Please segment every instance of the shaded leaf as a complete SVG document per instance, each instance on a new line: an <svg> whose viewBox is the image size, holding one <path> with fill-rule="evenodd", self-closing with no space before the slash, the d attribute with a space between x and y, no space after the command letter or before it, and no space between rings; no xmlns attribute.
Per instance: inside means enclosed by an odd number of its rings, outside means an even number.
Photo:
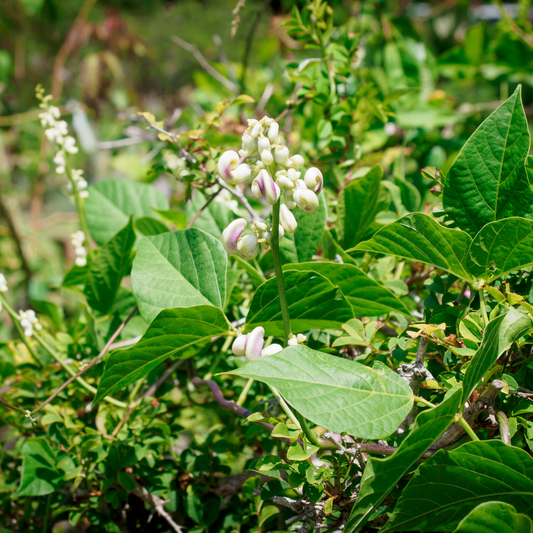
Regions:
<svg viewBox="0 0 533 533"><path fill-rule="evenodd" d="M306 418L319 425L339 433L346 432L361 438L375 439L387 437L398 427L412 407L413 398L411 389L398 375L378 361L373 368L345 359L313 350L305 346L289 347L274 355L259 358L231 373L258 380L276 388L291 405Z"/></svg>
<svg viewBox="0 0 533 533"><path fill-rule="evenodd" d="M168 232L169 230L163 223L156 219L152 217L145 216L137 219L135 225L136 229L141 233L146 236L152 235L156 235L162 233Z"/></svg>
<svg viewBox="0 0 533 533"><path fill-rule="evenodd" d="M187 307L209 303L223 309L226 298L226 282L227 256L220 241L198 229L193 228L184 230L179 230L145 238L140 241L132 269L132 288L138 304L140 313L148 323L163 309L169 309L177 307Z"/></svg>
<svg viewBox="0 0 533 533"><path fill-rule="evenodd" d="M106 363L103 375L100 381L94 403L95 404L103 398L145 376L153 369L169 357L187 358L198 352L197 344L208 341L214 336L223 335L228 332L228 323L221 310L211 305L202 305L194 307L170 309L161 311L138 343L127 350L117 350L111 353Z"/></svg>

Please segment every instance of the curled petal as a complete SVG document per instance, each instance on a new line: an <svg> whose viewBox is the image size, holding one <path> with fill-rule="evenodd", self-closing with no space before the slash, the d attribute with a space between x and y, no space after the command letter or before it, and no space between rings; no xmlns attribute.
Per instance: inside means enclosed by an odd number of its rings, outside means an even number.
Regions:
<svg viewBox="0 0 533 533"><path fill-rule="evenodd" d="M262 125L260 122L256 122L253 127L250 134L252 137L256 137L260 135L262 131Z"/></svg>
<svg viewBox="0 0 533 533"><path fill-rule="evenodd" d="M266 356L273 355L284 349L281 345L274 343L262 350L262 356Z"/></svg>
<svg viewBox="0 0 533 533"><path fill-rule="evenodd" d="M246 259L253 259L258 255L259 249L258 241L256 235L250 234L242 238L239 242L237 246L239 255Z"/></svg>
<svg viewBox="0 0 533 533"><path fill-rule="evenodd" d="M268 204L273 205L277 202L281 194L279 186L274 181L268 172L264 169L262 169L252 183L252 192L257 197L263 196Z"/></svg>
<svg viewBox="0 0 533 533"><path fill-rule="evenodd" d="M279 128L279 124L275 122L273 122L270 126L267 134L269 139L272 144L278 144Z"/></svg>
<svg viewBox="0 0 533 533"><path fill-rule="evenodd" d="M316 194L320 192L323 186L323 176L321 172L318 168L312 167L307 170L304 177L304 181L308 188Z"/></svg>
<svg viewBox="0 0 533 533"><path fill-rule="evenodd" d="M301 172L299 172L296 170L292 168L289 168L287 172L287 177L292 180L295 184L301 175Z"/></svg>
<svg viewBox="0 0 533 533"><path fill-rule="evenodd" d="M319 201L317 195L313 191L306 189L299 189L299 188L294 191L293 198L296 203L301 209L310 213L313 213L317 211L319 205Z"/></svg>
<svg viewBox="0 0 533 533"><path fill-rule="evenodd" d="M246 344L245 354L247 363L255 359L259 358L262 354L262 350L264 342L264 335L265 331L263 327L260 326L255 328L252 332L248 334L248 338Z"/></svg>
<svg viewBox="0 0 533 533"><path fill-rule="evenodd" d="M235 185L246 182L250 179L251 175L251 167L247 164L241 164L231 173L232 177L231 183Z"/></svg>
<svg viewBox="0 0 533 533"><path fill-rule="evenodd" d="M231 182L233 178L232 175L232 170L236 169L239 164L239 155L234 151L230 150L223 153L218 162L218 173L222 179L226 181Z"/></svg>
<svg viewBox="0 0 533 533"><path fill-rule="evenodd" d="M246 346L247 342L247 335L241 335L234 340L232 347L232 351L234 355L245 355Z"/></svg>
<svg viewBox="0 0 533 533"><path fill-rule="evenodd" d="M274 156L276 163L283 165L287 163L289 156L289 151L287 147L285 146L281 146L283 147L276 148L274 152Z"/></svg>
<svg viewBox="0 0 533 533"><path fill-rule="evenodd" d="M280 222L285 231L289 233L294 233L297 228L297 222L293 214L285 204L280 205Z"/></svg>
<svg viewBox="0 0 533 533"><path fill-rule="evenodd" d="M277 183L281 190L291 189L294 188L294 183L286 176L281 175L276 179L276 183Z"/></svg>
<svg viewBox="0 0 533 533"><path fill-rule="evenodd" d="M228 254L232 254L234 255L239 253L238 248L238 242L242 234L247 226L247 222L244 218L240 218L231 222L226 229L222 232L222 239L223 245Z"/></svg>

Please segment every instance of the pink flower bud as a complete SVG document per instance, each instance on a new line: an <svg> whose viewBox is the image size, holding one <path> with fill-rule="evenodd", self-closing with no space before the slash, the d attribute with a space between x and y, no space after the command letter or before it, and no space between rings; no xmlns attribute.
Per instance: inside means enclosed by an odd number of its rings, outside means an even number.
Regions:
<svg viewBox="0 0 533 533"><path fill-rule="evenodd" d="M318 168L312 167L307 170L304 177L304 181L308 188L318 195L321 190L323 186L323 176L321 172Z"/></svg>
<svg viewBox="0 0 533 533"><path fill-rule="evenodd" d="M280 205L280 222L285 231L289 233L294 233L297 228L297 222L293 214L285 204Z"/></svg>
<svg viewBox="0 0 533 533"><path fill-rule="evenodd" d="M247 222L244 218L240 218L231 222L226 229L222 232L222 239L223 245L228 254L235 255L239 253L238 246L238 242L242 234L247 226Z"/></svg>
<svg viewBox="0 0 533 533"><path fill-rule="evenodd" d="M257 197L263 196L268 204L273 205L277 202L281 194L279 186L274 181L268 172L264 169L262 169L254 180L251 187L253 194Z"/></svg>
<svg viewBox="0 0 533 533"><path fill-rule="evenodd" d="M260 326L255 328L252 332L247 335L246 347L245 351L246 361L250 362L258 358L262 355L262 350L264 343L264 335L265 331L263 327Z"/></svg>
<svg viewBox="0 0 533 533"><path fill-rule="evenodd" d="M294 191L293 198L296 203L301 209L310 213L313 213L317 211L319 205L319 201L317 195L313 191L306 189L302 189L298 188Z"/></svg>

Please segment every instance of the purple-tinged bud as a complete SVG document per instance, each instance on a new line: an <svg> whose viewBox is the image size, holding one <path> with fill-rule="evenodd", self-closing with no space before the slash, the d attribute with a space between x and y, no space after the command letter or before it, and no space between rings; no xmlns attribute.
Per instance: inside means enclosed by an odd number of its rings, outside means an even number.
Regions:
<svg viewBox="0 0 533 533"><path fill-rule="evenodd" d="M222 239L223 245L228 254L235 255L239 253L238 246L239 240L242 234L247 226L247 222L244 218L240 218L231 222L223 232L222 235Z"/></svg>
<svg viewBox="0 0 533 533"><path fill-rule="evenodd" d="M310 213L316 212L319 206L319 201L317 195L313 191L306 189L302 189L298 188L294 191L293 198L296 203L301 209Z"/></svg>
<svg viewBox="0 0 533 533"><path fill-rule="evenodd" d="M280 222L285 231L289 233L294 233L297 228L297 222L293 214L285 204L280 205Z"/></svg>
<svg viewBox="0 0 533 533"><path fill-rule="evenodd" d="M232 347L232 351L234 355L245 355L246 346L247 342L247 335L241 335L234 340Z"/></svg>
<svg viewBox="0 0 533 533"><path fill-rule="evenodd" d="M258 255L259 249L258 241L256 235L250 234L241 238L237 246L239 255L246 259L253 259Z"/></svg>
<svg viewBox="0 0 533 533"><path fill-rule="evenodd" d="M264 343L264 335L265 331L263 327L260 326L255 328L252 332L248 334L246 344L245 354L247 363L259 358L262 354L262 350Z"/></svg>
<svg viewBox="0 0 533 533"><path fill-rule="evenodd" d="M322 189L323 185L323 176L321 172L318 168L312 167L307 170L304 177L304 181L308 188L318 195Z"/></svg>
<svg viewBox="0 0 533 533"><path fill-rule="evenodd" d="M268 204L273 205L277 202L281 194L279 186L274 181L268 172L264 169L262 169L254 180L251 187L253 194L257 197L263 196Z"/></svg>
<svg viewBox="0 0 533 533"><path fill-rule="evenodd" d="M234 151L229 150L223 153L218 162L218 173L223 180L234 185L242 183L248 180L251 176L251 170L248 164L239 164L239 155Z"/></svg>

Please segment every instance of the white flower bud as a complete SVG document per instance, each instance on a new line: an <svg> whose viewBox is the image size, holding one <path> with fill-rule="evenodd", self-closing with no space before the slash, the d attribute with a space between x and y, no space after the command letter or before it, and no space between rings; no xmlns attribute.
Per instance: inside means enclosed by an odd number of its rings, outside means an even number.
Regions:
<svg viewBox="0 0 533 533"><path fill-rule="evenodd" d="M301 175L301 172L299 172L296 170L292 168L291 168L287 170L287 177L292 181L295 183L297 182Z"/></svg>
<svg viewBox="0 0 533 533"><path fill-rule="evenodd" d="M254 329L248 336L246 343L245 355L247 363L259 358L262 354L262 350L264 342L264 335L265 331L263 327L259 326Z"/></svg>
<svg viewBox="0 0 533 533"><path fill-rule="evenodd" d="M245 236L240 239L237 246L239 255L246 259L253 259L258 255L259 249L258 241L256 235L250 234Z"/></svg>
<svg viewBox="0 0 533 533"><path fill-rule="evenodd" d="M87 255L87 251L85 247L80 247L75 249L75 255L79 257L84 257Z"/></svg>
<svg viewBox="0 0 533 533"><path fill-rule="evenodd" d="M262 126L260 122L256 122L253 127L250 133L251 136L254 137L258 137L262 132Z"/></svg>
<svg viewBox="0 0 533 533"><path fill-rule="evenodd" d="M280 222L285 231L289 233L294 233L297 228L297 222L293 214L285 204L280 205Z"/></svg>
<svg viewBox="0 0 533 533"><path fill-rule="evenodd" d="M282 191L283 190L290 189L294 188L294 184L288 177L284 175L279 175L281 176L277 177L276 182Z"/></svg>
<svg viewBox="0 0 533 533"><path fill-rule="evenodd" d="M252 137L245 133L242 137L242 148L239 154L242 157L249 157L257 151L257 139Z"/></svg>
<svg viewBox="0 0 533 533"><path fill-rule="evenodd" d="M55 106L50 106L48 110L51 116L57 119L60 118L61 114L59 108Z"/></svg>
<svg viewBox="0 0 533 533"><path fill-rule="evenodd" d="M281 345L274 343L262 350L262 356L266 356L273 355L283 350L283 348Z"/></svg>
<svg viewBox="0 0 533 533"><path fill-rule="evenodd" d="M251 175L251 170L248 164L239 164L240 159L238 154L234 151L229 150L223 153L218 162L218 173L223 180L231 184L238 184L247 181Z"/></svg>
<svg viewBox="0 0 533 533"><path fill-rule="evenodd" d="M79 193L79 197L85 199L89 197L89 192L85 190L86 191L82 191Z"/></svg>
<svg viewBox="0 0 533 533"><path fill-rule="evenodd" d="M274 181L268 172L264 169L262 169L254 180L251 187L253 194L257 197L263 196L268 204L273 205L276 203L280 196L281 192L279 186Z"/></svg>
<svg viewBox="0 0 533 533"><path fill-rule="evenodd" d="M56 173L60 175L65 173L65 167L63 166L59 166L57 167L56 168Z"/></svg>
<svg viewBox="0 0 533 533"><path fill-rule="evenodd" d="M273 121L269 128L267 134L269 139L272 144L278 144L279 138L279 124Z"/></svg>
<svg viewBox="0 0 533 533"><path fill-rule="evenodd" d="M266 137L259 137L257 141L258 149L258 150L260 154L264 150L270 151L271 149L270 142L268 138Z"/></svg>
<svg viewBox="0 0 533 533"><path fill-rule="evenodd" d="M301 209L310 213L316 212L319 206L319 201L317 196L314 192L310 190L297 188L294 192L293 198L296 203Z"/></svg>
<svg viewBox="0 0 533 533"><path fill-rule="evenodd" d="M234 355L240 356L245 355L247 340L248 335L240 335L239 337L235 338L235 339L232 345L232 351Z"/></svg>
<svg viewBox="0 0 533 533"><path fill-rule="evenodd" d="M84 267L87 263L87 261L86 257L76 257L75 262L76 266L80 267Z"/></svg>
<svg viewBox="0 0 533 533"><path fill-rule="evenodd" d="M305 335L301 334L297 334L296 338L300 344L305 342L307 341L307 337Z"/></svg>
<svg viewBox="0 0 533 533"><path fill-rule="evenodd" d="M33 333L33 328L29 327L31 328L28 328L24 329L24 336L27 337L31 337Z"/></svg>
<svg viewBox="0 0 533 533"><path fill-rule="evenodd" d="M291 346L296 346L298 345L298 341L296 337L294 336L288 340L288 345Z"/></svg>
<svg viewBox="0 0 533 533"><path fill-rule="evenodd" d="M60 134L64 136L66 136L68 133L68 125L66 121L58 121L55 123L55 127Z"/></svg>
<svg viewBox="0 0 533 533"><path fill-rule="evenodd" d="M289 151L287 147L285 146L281 146L283 147L276 148L274 152L274 157L275 161L279 164L284 165L287 163L289 156Z"/></svg>
<svg viewBox="0 0 533 533"><path fill-rule="evenodd" d="M266 166L270 166L273 162L274 159L272 155L271 151L263 150L261 153L261 162Z"/></svg>
<svg viewBox="0 0 533 533"><path fill-rule="evenodd" d="M305 174L304 179L306 186L316 194L320 192L323 186L323 176L321 172L318 168L312 167L307 170Z"/></svg>
<svg viewBox="0 0 533 533"><path fill-rule="evenodd" d="M301 155L295 154L290 158L288 166L289 166L294 169L298 169L302 167L304 163L304 159Z"/></svg>
<svg viewBox="0 0 533 533"><path fill-rule="evenodd" d="M230 254L235 255L239 253L238 248L238 242L242 234L247 226L247 222L244 218L240 218L231 222L226 229L222 232L222 239L223 245L227 253Z"/></svg>
<svg viewBox="0 0 533 533"><path fill-rule="evenodd" d="M68 137L65 137L63 146L65 151L71 154L74 154L78 152L78 148L75 145L76 142L74 138L70 136L66 136Z"/></svg>
<svg viewBox="0 0 533 533"><path fill-rule="evenodd" d="M293 198L293 195L294 191L292 190L285 190L284 195L285 205L290 209L294 209L297 205Z"/></svg>
<svg viewBox="0 0 533 533"><path fill-rule="evenodd" d="M58 132L55 128L50 128L44 131L45 135L48 139L48 140L52 141L57 137L59 133Z"/></svg>
<svg viewBox="0 0 533 533"><path fill-rule="evenodd" d="M7 281L4 275L2 274L0 274L0 292L7 292L8 290Z"/></svg>

